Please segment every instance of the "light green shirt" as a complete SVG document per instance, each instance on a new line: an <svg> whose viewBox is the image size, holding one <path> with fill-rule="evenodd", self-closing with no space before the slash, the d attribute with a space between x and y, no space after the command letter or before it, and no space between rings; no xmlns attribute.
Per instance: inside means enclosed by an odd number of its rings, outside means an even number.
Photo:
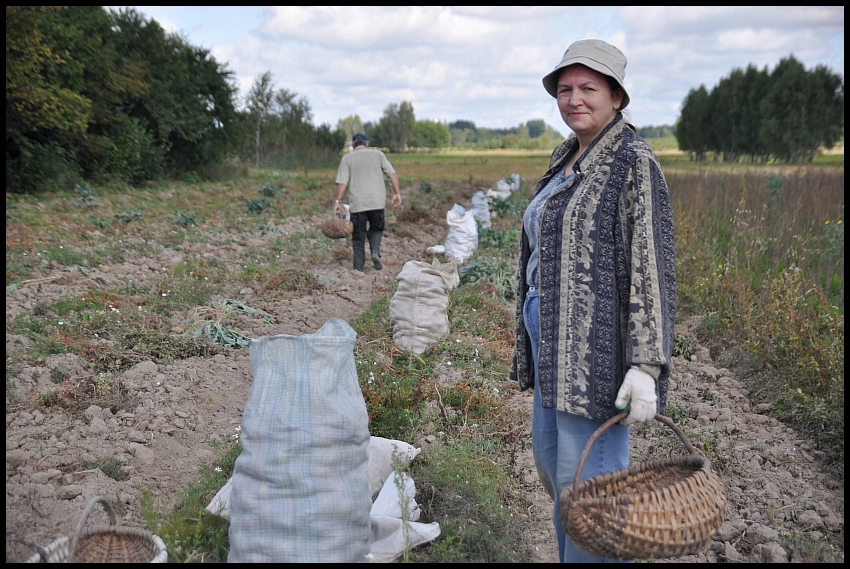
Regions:
<svg viewBox="0 0 850 569"><path fill-rule="evenodd" d="M348 184L350 211L353 213L372 210L384 209L386 204L386 189L384 183L384 176L390 177L395 171L383 152L361 146L343 156L340 163L336 180L336 184Z"/></svg>

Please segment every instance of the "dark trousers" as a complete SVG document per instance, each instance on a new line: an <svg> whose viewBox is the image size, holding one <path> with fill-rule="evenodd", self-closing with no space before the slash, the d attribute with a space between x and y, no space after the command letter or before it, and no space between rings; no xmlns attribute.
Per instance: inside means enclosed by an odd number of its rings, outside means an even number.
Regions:
<svg viewBox="0 0 850 569"><path fill-rule="evenodd" d="M385 229L386 224L384 208L377 210L369 210L350 214L350 218L353 224L352 242L353 250L353 264L355 269L359 270L363 270L365 259L365 241L368 239L370 243L370 248L374 246L375 242L380 243L380 236Z"/></svg>

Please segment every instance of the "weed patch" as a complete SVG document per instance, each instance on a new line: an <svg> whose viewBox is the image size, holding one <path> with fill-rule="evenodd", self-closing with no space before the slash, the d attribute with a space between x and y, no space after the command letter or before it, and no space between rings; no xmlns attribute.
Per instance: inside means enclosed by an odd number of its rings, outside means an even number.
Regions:
<svg viewBox="0 0 850 569"><path fill-rule="evenodd" d="M245 199L244 207L248 212L256 215L261 213L273 207L272 203L264 197L253 199Z"/></svg>
<svg viewBox="0 0 850 569"><path fill-rule="evenodd" d="M286 269L275 272L268 275L263 278L259 293L264 296L278 298L295 298L310 294L324 290L324 285L309 270L297 268L295 269Z"/></svg>
<svg viewBox="0 0 850 569"><path fill-rule="evenodd" d="M118 481L122 481L128 478L127 474L121 470L122 463L114 456L104 455L94 461L90 461L85 464L88 469L98 469L111 479Z"/></svg>
<svg viewBox="0 0 850 569"><path fill-rule="evenodd" d="M491 205L493 210L501 217L512 219L522 219L529 202L528 198L520 191L514 191L505 199L494 197Z"/></svg>
<svg viewBox="0 0 850 569"><path fill-rule="evenodd" d="M499 295L509 300L515 298L515 278L516 272L509 261L493 258L489 259L479 256L459 268L458 272L461 284L467 284L478 285L489 284L497 291Z"/></svg>
<svg viewBox="0 0 850 569"><path fill-rule="evenodd" d="M479 228L478 232L479 248L488 248L502 250L512 255L517 254L521 232L518 228L510 227L504 230L494 228Z"/></svg>
<svg viewBox="0 0 850 569"><path fill-rule="evenodd" d="M736 354L734 363L749 368L754 399L773 402L777 416L797 428L837 464L844 464L843 368L844 317L843 168L812 168L787 173L709 169L693 172L673 172L667 175L676 224L677 272L680 315L701 315L703 325L694 331L704 344L719 348L729 356ZM686 343L676 339L676 354L691 356Z"/></svg>
<svg viewBox="0 0 850 569"><path fill-rule="evenodd" d="M171 219L172 224L184 227L188 227L197 226L198 223L194 215L183 212L178 212L172 220Z"/></svg>
<svg viewBox="0 0 850 569"><path fill-rule="evenodd" d="M143 220L143 216L140 212L133 210L124 210L115 215L116 220L124 223L139 222Z"/></svg>
<svg viewBox="0 0 850 569"><path fill-rule="evenodd" d="M410 466L411 473L417 484L416 500L422 508L421 522L439 521L442 529L441 537L427 548L412 552L412 561L441 563L458 562L526 562L533 556L523 541L522 531L516 531L517 516L513 513L523 511L528 505L511 493L511 480L491 457L498 455L498 448L483 438L471 441L442 444L425 449Z"/></svg>
<svg viewBox="0 0 850 569"><path fill-rule="evenodd" d="M243 449L240 444L236 443L226 448L222 449L214 465L204 467L199 476L182 491L177 508L173 512L163 513L153 497L153 493L149 488L142 492L141 499L142 513L147 525L147 529L160 536L166 544L169 554L169 561L178 563L195 562L226 562L229 549L229 522L225 519L211 514L205 510L206 506L232 475L236 460Z"/></svg>
<svg viewBox="0 0 850 569"><path fill-rule="evenodd" d="M269 197L279 197L283 195L283 189L280 185L274 184L267 184L265 183L260 185L260 192L262 196Z"/></svg>

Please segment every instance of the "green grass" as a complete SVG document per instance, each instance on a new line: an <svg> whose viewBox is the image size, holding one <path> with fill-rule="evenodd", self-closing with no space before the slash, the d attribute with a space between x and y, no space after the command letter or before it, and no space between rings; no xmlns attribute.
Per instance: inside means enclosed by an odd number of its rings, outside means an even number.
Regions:
<svg viewBox="0 0 850 569"><path fill-rule="evenodd" d="M678 151L679 149L678 142L675 136L672 135L659 138L652 138L644 139L647 143L655 152Z"/></svg>
<svg viewBox="0 0 850 569"><path fill-rule="evenodd" d="M533 557L514 512L524 511L529 505L509 491L513 481L506 473L507 468L494 462L491 458L501 453L489 440L481 438L469 441L449 443L433 446L423 451L411 465L411 474L417 485L417 502L422 508L421 523L436 521L441 524L441 536L431 545L411 553L410 561L437 563L473 562L495 563L508 562L527 562Z"/></svg>
<svg viewBox="0 0 850 569"><path fill-rule="evenodd" d="M196 562L226 562L229 549L229 540L228 536L229 524L225 519L210 514L204 509L216 493L232 475L235 462L241 451L241 446L237 443L221 449L215 463L204 467L196 479L181 491L176 509L170 512L163 512L154 497L154 488L148 488L143 491L141 501L142 513L147 525L148 530L160 536L165 543L169 554L169 561L177 563Z"/></svg>

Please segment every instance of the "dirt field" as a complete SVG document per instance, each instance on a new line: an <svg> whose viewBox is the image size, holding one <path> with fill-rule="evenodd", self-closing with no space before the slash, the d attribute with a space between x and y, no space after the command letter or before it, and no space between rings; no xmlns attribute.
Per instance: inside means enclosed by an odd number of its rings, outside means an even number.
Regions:
<svg viewBox="0 0 850 569"><path fill-rule="evenodd" d="M89 498L99 494L127 507L119 523L142 526L140 492L151 487L166 506L175 502L177 493L217 454L216 442L233 439L252 382L247 348L203 358L193 357L165 365L143 360L119 378L133 396L133 407L114 413L108 408L91 407L78 417L58 406L45 407L25 397L55 386L51 379L58 374L72 381L92 373L84 360L70 353L48 356L41 367L24 366L7 379L6 450L6 561L23 561L58 536L71 534ZM708 562L817 560L844 562L844 553L828 545L828 536L844 531L844 482L830 478L821 467L821 458L790 430L769 417L769 405L751 406L745 385L728 370L716 367L708 351L699 347L691 360L675 359L669 410L691 440L712 460L728 490L727 518L708 551L696 557L671 560ZM314 333L330 317L349 319L362 313L372 300L388 293L388 285L409 259L431 260L425 249L445 239L445 225L422 225L395 232L391 224L383 241L384 271L352 272L349 259L328 258L305 267L327 281L323 292L263 306L274 317L271 323L256 317L250 336ZM153 254L129 255L122 264L102 265L82 274L57 265L36 275L17 290L6 292L6 321L36 309L37 305L76 295L85 296L126 280L142 286L186 258L212 256L225 264L238 264L245 249L263 247L274 235L248 232L216 236L201 244L190 244L178 251L152 243ZM526 513L536 530L528 536L538 554L537 562L557 562L550 501L539 484L527 444L517 453L512 492L524 493L533 505ZM683 450L672 432L657 424L633 428L633 457L654 458ZM103 456L115 456L126 479L119 482L86 465ZM286 219L279 229L290 234L319 223L319 217ZM7 362L15 352L29 348L26 336L6 335ZM530 413L531 395L510 390L509 403ZM250 306L255 291L240 287L232 296ZM302 267L305 258L281 258L283 266ZM10 381L15 391L24 396L12 404L7 394ZM421 446L429 441L409 441Z"/></svg>

